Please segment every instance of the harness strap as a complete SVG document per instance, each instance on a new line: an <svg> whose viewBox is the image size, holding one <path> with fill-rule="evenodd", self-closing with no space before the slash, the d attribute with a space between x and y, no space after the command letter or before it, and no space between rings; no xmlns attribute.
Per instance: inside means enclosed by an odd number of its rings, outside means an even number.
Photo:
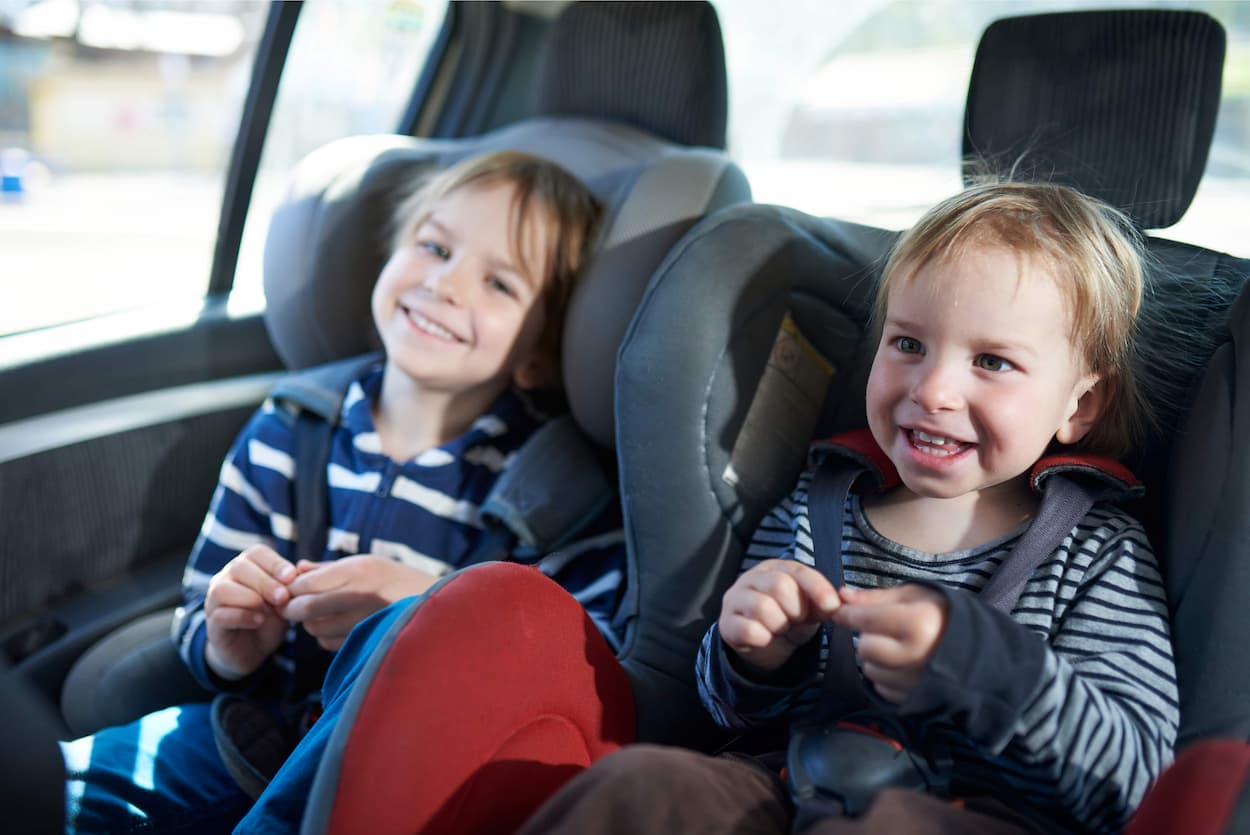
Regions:
<svg viewBox="0 0 1250 835"><path fill-rule="evenodd" d="M291 374L279 381L271 392L273 400L297 407L293 415L294 501L297 555L311 561L321 561L326 548L329 522L327 470L332 437L350 384L363 369L379 361L383 355L374 352Z"/></svg>
<svg viewBox="0 0 1250 835"><path fill-rule="evenodd" d="M327 544L329 520L327 470L333 433L336 423L302 408L295 417L293 445L295 478L293 483L296 532L296 551L301 558L313 561L321 561Z"/></svg>
<svg viewBox="0 0 1250 835"><path fill-rule="evenodd" d="M1043 458L1030 474L1030 485L1043 496L1038 513L978 595L983 602L1009 616L1033 572L1052 554L1099 499L1139 492L1141 487L1119 463L1095 457ZM843 586L842 537L848 494L862 475L873 477L880 488L894 485L897 477L865 431L835 438L830 453L817 460L809 492L809 518L815 567L839 589ZM828 652L821 705L823 714L837 716L876 702L857 669L850 630L825 624Z"/></svg>
<svg viewBox="0 0 1250 835"><path fill-rule="evenodd" d="M1057 474L1049 478L1038 514L978 595L986 604L1010 616L1031 575L1054 551L1086 515L1106 488L1095 488L1069 477Z"/></svg>
<svg viewBox="0 0 1250 835"><path fill-rule="evenodd" d="M845 460L826 457L817 466L809 491L809 517L815 567L840 590L844 583L842 570L841 545L846 503L851 487L868 469ZM828 651L820 711L832 716L844 715L869 703L870 695L862 681L855 658L851 631L827 622L823 627L827 641Z"/></svg>

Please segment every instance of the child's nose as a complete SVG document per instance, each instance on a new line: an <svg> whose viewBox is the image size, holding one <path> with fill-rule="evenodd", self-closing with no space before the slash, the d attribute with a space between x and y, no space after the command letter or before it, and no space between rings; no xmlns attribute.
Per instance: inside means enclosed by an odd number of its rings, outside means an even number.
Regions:
<svg viewBox="0 0 1250 835"><path fill-rule="evenodd" d="M463 274L465 271L458 262L450 261L443 264L440 268L428 271L422 284L427 290L439 298L454 304L461 302L464 290Z"/></svg>
<svg viewBox="0 0 1250 835"><path fill-rule="evenodd" d="M919 372L912 389L911 399L927 413L932 413L960 408L962 400L957 373L941 364L936 362L926 364Z"/></svg>

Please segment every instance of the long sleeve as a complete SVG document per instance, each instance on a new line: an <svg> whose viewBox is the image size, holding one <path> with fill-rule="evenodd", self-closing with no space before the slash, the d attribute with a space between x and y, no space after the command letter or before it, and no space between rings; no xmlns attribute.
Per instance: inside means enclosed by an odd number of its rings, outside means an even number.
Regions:
<svg viewBox="0 0 1250 835"><path fill-rule="evenodd" d="M182 581L183 603L175 617L173 637L180 655L195 677L207 687L216 688L219 683L207 668L204 652L207 638L204 605L209 583L213 576L240 552L253 545L266 544L288 559L293 550L294 524L291 515L293 463L290 453L291 429L275 412L272 402L266 402L245 425L224 462L209 510L190 556Z"/></svg>
<svg viewBox="0 0 1250 835"><path fill-rule="evenodd" d="M950 608L947 628L923 683L903 707L903 713L934 720L948 719L985 758L966 762L962 777L972 780L984 768L983 778L1014 784L1040 806L1067 811L1070 827L1090 831L1119 831L1147 788L1171 758L1178 726L1178 702L1163 586L1153 555L1139 526L1125 515L1096 510L1080 527L1086 547L1073 554L1063 582L1075 585L1054 608L1054 620L1046 642L1021 624L983 606L970 595L947 592ZM1047 607L1050 597L1037 589L1016 608Z"/></svg>
<svg viewBox="0 0 1250 835"><path fill-rule="evenodd" d="M1178 726L1178 703L1165 599L1159 570L1140 524L1110 505L1097 505L1030 578L1010 617L990 609L974 597L1010 552L1020 532L964 552L926 555L891 542L874 530L855 497L850 498L841 536L844 582L853 588L882 588L909 582L940 588L950 603L947 627L922 682L899 713L929 729L922 744L949 775L954 793L1002 795L1033 809L1057 831L1118 832L1153 779L1170 760ZM766 684L747 680L733 665L714 628L705 636L696 667L703 705L721 726L740 727L803 717L820 701L825 649L814 641L793 659L782 677ZM746 555L744 570L767 558L794 559L812 565L806 473L794 491L764 519Z"/></svg>
<svg viewBox="0 0 1250 835"><path fill-rule="evenodd" d="M733 665L714 622L705 635L696 660L696 677L701 701L718 725L728 728L754 726L770 723L786 716L808 697L817 684L822 650L818 637L802 649L767 683L752 681ZM806 525L806 505L810 473L804 473L790 495L770 511L760 523L746 552L741 568L743 573L766 559L797 559L812 566L810 533Z"/></svg>

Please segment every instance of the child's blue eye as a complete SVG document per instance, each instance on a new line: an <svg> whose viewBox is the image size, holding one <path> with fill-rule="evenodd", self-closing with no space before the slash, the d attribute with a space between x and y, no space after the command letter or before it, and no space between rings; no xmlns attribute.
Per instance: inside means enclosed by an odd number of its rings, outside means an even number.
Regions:
<svg viewBox="0 0 1250 835"><path fill-rule="evenodd" d="M432 241L418 241L418 247L438 258L444 260L448 258L450 253L447 248L436 242Z"/></svg>
<svg viewBox="0 0 1250 835"><path fill-rule="evenodd" d="M906 336L902 336L895 339L896 348L901 352L907 354L918 354L923 353L923 347L919 340Z"/></svg>
<svg viewBox="0 0 1250 835"><path fill-rule="evenodd" d="M1013 363L999 356L990 354L981 354L976 357L975 363L977 367L984 370L996 372L1001 371L1006 371L1014 369Z"/></svg>
<svg viewBox="0 0 1250 835"><path fill-rule="evenodd" d="M503 293L509 296L515 296L513 289L508 283L497 277L493 276L488 276L488 284L492 290Z"/></svg>

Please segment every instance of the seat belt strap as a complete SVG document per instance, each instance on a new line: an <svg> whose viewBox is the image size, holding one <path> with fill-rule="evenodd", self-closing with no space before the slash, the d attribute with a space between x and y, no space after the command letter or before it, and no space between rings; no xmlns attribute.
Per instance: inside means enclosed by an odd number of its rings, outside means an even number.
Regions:
<svg viewBox="0 0 1250 835"><path fill-rule="evenodd" d="M813 556L816 569L840 590L844 583L842 568L842 532L844 527L846 502L854 482L868 470L848 460L833 456L826 456L817 464L809 489L808 516L812 536ZM863 684L855 658L851 630L827 622L823 628L828 649L820 711L831 716L840 716L864 706L869 700L869 693Z"/></svg>
<svg viewBox="0 0 1250 835"><path fill-rule="evenodd" d="M1117 492L1105 482L1078 479L1060 471L1047 474L1039 512L977 596L986 604L1010 616L1031 575L1062 543L1100 497ZM842 537L847 499L854 484L863 475L873 472L857 459L830 453L817 461L809 492L808 514L815 567L839 590L844 584L842 565ZM825 628L828 650L822 705L832 715L841 715L872 700L856 664L850 630L826 623Z"/></svg>
<svg viewBox="0 0 1250 835"><path fill-rule="evenodd" d="M318 562L323 558L327 544L329 520L327 470L335 423L310 410L300 409L295 417L293 445L295 478L293 486L296 529L296 552L300 558Z"/></svg>
<svg viewBox="0 0 1250 835"><path fill-rule="evenodd" d="M1010 616L1031 575L1065 540L1093 506L1096 500L1106 489L1102 486L1095 487L1057 473L1048 478L1040 508L1035 518L978 595L986 604Z"/></svg>

